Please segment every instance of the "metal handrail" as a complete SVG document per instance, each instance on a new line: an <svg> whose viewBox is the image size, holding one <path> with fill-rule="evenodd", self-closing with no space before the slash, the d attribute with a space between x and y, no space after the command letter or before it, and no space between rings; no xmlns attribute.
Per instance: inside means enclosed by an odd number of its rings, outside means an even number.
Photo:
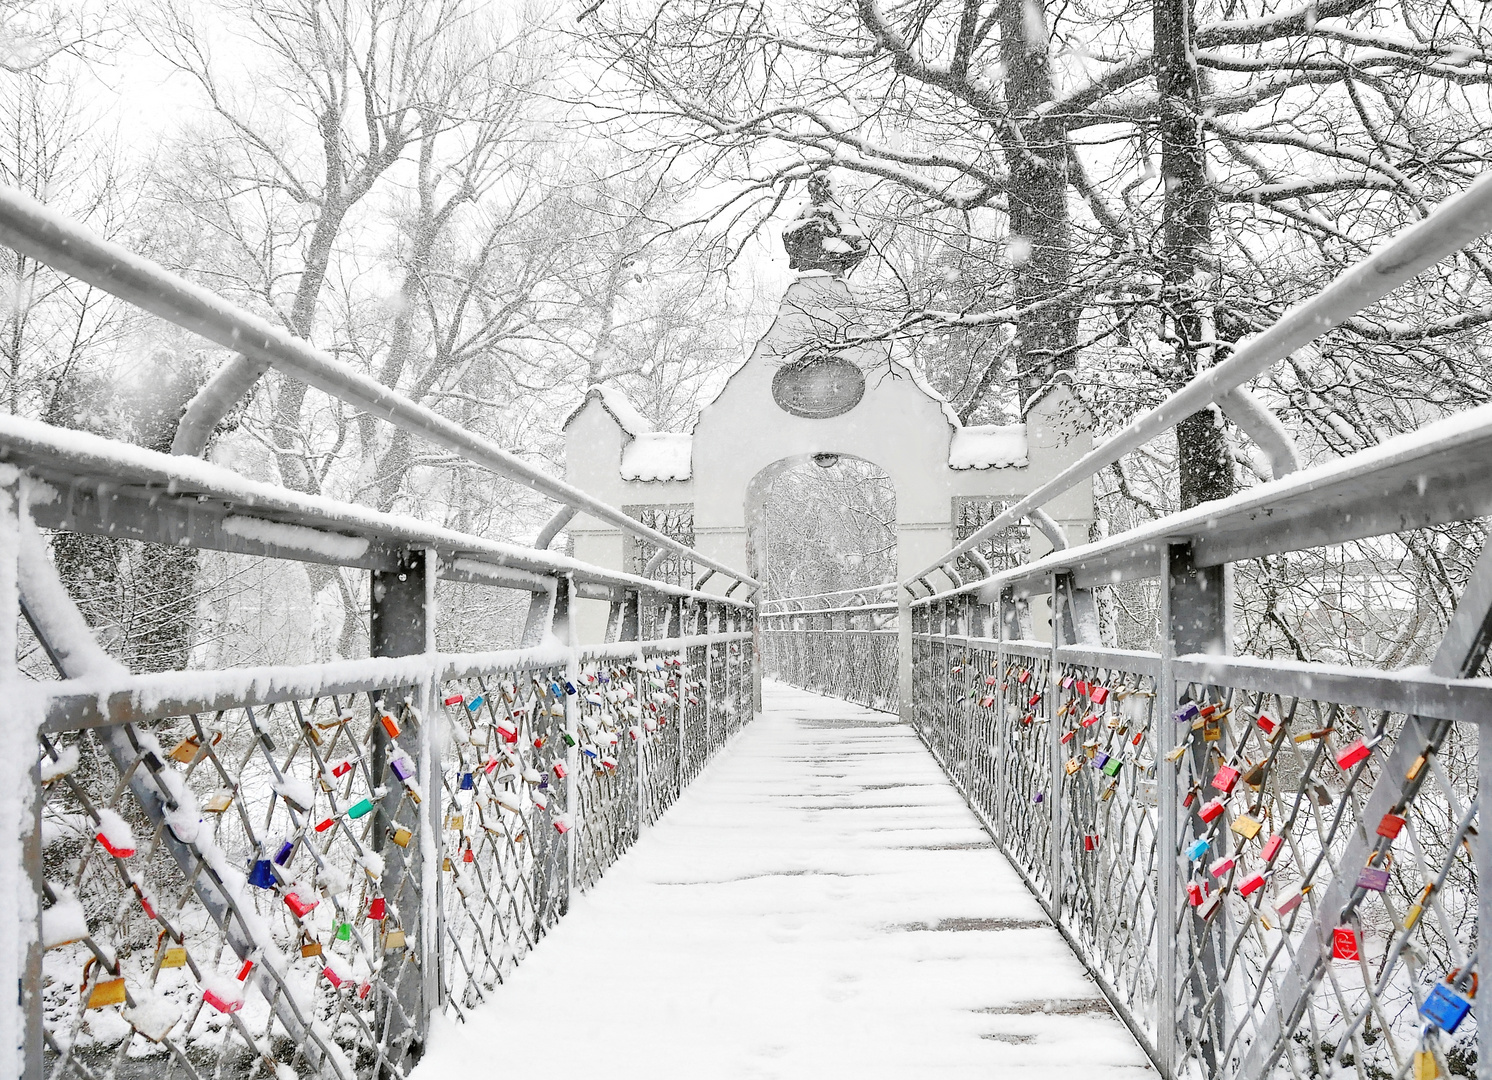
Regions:
<svg viewBox="0 0 1492 1080"><path fill-rule="evenodd" d="M946 565L1015 522L1160 435L1338 325L1363 308L1389 294L1426 269L1492 230L1492 175L1486 173L1423 220L1405 230L1341 274L1317 294L1290 309L1270 328L1240 344L1229 358L1203 372L1148 413L1142 415L1058 474L1013 504L925 568L900 582L909 592L912 583Z"/></svg>
<svg viewBox="0 0 1492 1080"><path fill-rule="evenodd" d="M162 268L155 263L97 235L14 188L0 184L0 244L87 283L221 345L266 364L472 462L651 543L665 547L755 590L760 586L753 578L627 516L620 510L524 462L515 455L365 375L285 330Z"/></svg>

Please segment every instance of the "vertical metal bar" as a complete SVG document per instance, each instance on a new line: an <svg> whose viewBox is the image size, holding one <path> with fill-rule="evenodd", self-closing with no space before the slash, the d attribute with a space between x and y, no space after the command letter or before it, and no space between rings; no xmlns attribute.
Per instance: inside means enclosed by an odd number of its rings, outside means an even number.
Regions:
<svg viewBox="0 0 1492 1080"><path fill-rule="evenodd" d="M566 694L563 720L565 732L574 737L564 740L566 773L565 782L564 811L569 818L570 830L562 835L555 833L555 842L563 844L563 895L557 908L560 915L568 914L568 904L575 891L577 854L580 834L580 809L578 805L578 733L583 687L581 672L577 619L574 614L575 588L572 575L566 575L557 582L557 608L562 597L565 618L556 621L554 631L569 649L566 665L566 677L577 690L576 694Z"/></svg>
<svg viewBox="0 0 1492 1080"><path fill-rule="evenodd" d="M40 755L34 727L21 721L13 725L25 734L25 742L5 748L11 763L11 775L22 782L17 817L8 824L20 831L19 865L0 868L0 877L15 881L13 918L18 922L16 941L23 944L15 957L5 957L0 966L18 975L19 1045L0 1048L11 1061L19 1050L24 1080L40 1080L44 1075L44 1032L41 915L44 898L41 829L42 789L40 779ZM12 480L0 487L0 531L7 539L0 561L0 668L7 680L19 680L16 633L23 613L19 559L21 532L27 514L21 485L12 470ZM61 675L66 676L45 636L39 630L36 635Z"/></svg>
<svg viewBox="0 0 1492 1080"><path fill-rule="evenodd" d="M434 578L426 550L406 550L396 570L372 571L370 583L370 655L398 657L430 652L434 613L429 610ZM371 845L385 860L384 879L397 882L401 876L424 883L425 843L403 847L388 842L405 791L395 783L377 804ZM424 983L429 973L422 970L422 983L413 987L403 983L385 989L397 1002L397 1008L380 994L378 1029L386 1032L391 1045L402 1035L402 1016L417 1017L413 1041L406 1044L404 1061L418 1054L416 1043L426 1039L429 1013L434 1004ZM430 758L425 730L434 722L433 712L426 712L416 732L402 732L399 738L419 745L402 747L421 758L420 773L431 777L430 795L439 787L438 762ZM402 745L375 722L372 754L373 773L380 783L387 774L389 759ZM430 921L431 903L422 902L418 956L437 968L441 941ZM397 705L386 692L382 706L392 713Z"/></svg>
<svg viewBox="0 0 1492 1080"><path fill-rule="evenodd" d="M1053 615L1050 638L1049 666L1042 701L1042 712L1048 727L1048 742L1051 789L1047 798L1050 815L1051 844L1050 859L1051 889L1050 902L1053 921L1061 921L1061 910L1065 807L1064 773L1062 767L1060 733L1055 714L1057 651L1061 640L1057 578L1054 574L1050 579L1049 590L1051 608Z"/></svg>
<svg viewBox="0 0 1492 1080"><path fill-rule="evenodd" d="M1492 725L1478 724L1478 824L1473 842L1477 873L1478 895L1478 921L1477 967L1483 973L1492 972L1492 914L1492 828L1488 824L1492 819L1488 812L1488 800L1492 798ZM1475 997L1478 1057L1476 1075L1481 1080L1492 1080L1492 992Z"/></svg>
<svg viewBox="0 0 1492 1080"><path fill-rule="evenodd" d="M1006 735L1006 720L1007 702L1006 679L1007 657L1003 643L1011 636L1010 627L1014 612L1013 600L1008 590L1003 590L997 602L997 641L995 674L998 693L995 714L995 725L997 749L995 797L996 803L995 819L1001 843L1008 843L1005 817L1005 807L1009 789Z"/></svg>
<svg viewBox="0 0 1492 1080"><path fill-rule="evenodd" d="M911 594L903 585L896 588L897 608L897 666L898 712L903 723L915 724L913 693L913 674Z"/></svg>
<svg viewBox="0 0 1492 1080"><path fill-rule="evenodd" d="M1176 770L1167 757L1178 743L1172 715L1177 709L1174 669L1175 643L1172 636L1170 547L1163 551L1159 593L1160 675L1156 689L1156 713L1152 725L1156 741L1156 758L1158 770L1156 820L1157 849L1156 904L1156 960L1159 990L1154 1003L1158 1071L1166 1078L1175 1076L1177 1040L1176 1019L1177 998L1176 901L1179 894L1177 808L1179 801Z"/></svg>

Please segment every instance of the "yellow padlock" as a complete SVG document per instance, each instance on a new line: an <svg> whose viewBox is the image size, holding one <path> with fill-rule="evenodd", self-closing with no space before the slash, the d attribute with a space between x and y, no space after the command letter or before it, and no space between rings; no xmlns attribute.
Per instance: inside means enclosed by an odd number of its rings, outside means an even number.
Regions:
<svg viewBox="0 0 1492 1080"><path fill-rule="evenodd" d="M1440 1074L1433 1052L1426 1050L1420 1050L1415 1052L1413 1068L1413 1080L1437 1080Z"/></svg>

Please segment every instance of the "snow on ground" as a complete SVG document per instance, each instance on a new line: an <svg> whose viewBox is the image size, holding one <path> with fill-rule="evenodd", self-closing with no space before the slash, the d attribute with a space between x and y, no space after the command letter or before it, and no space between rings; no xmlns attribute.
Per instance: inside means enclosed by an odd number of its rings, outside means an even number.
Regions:
<svg viewBox="0 0 1492 1080"><path fill-rule="evenodd" d="M438 1018L430 1050L411 1080L491 1080L546 1071L610 1078L854 1078L1133 1078L1149 1068L1144 1056L911 731L886 715L768 682L763 715L741 733L656 826L584 897L465 1027Z"/></svg>

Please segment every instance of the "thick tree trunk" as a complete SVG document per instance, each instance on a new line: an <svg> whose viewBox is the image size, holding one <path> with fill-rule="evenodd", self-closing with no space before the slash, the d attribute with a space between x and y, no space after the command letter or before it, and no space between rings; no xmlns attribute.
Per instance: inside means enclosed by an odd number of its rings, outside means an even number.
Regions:
<svg viewBox="0 0 1492 1080"><path fill-rule="evenodd" d="M1154 0L1153 11L1157 80L1160 101L1161 175L1164 191L1161 262L1162 302L1168 312L1167 324L1177 340L1170 390L1189 382L1211 354L1198 346L1209 335L1205 313L1208 300L1205 278L1212 237L1213 200L1208 185L1204 139L1199 114L1200 86L1192 38L1193 16L1191 0ZM1231 494L1236 489L1233 465L1220 415L1209 408L1184 419L1177 427L1180 501L1183 508Z"/></svg>
<svg viewBox="0 0 1492 1080"><path fill-rule="evenodd" d="M1042 118L1040 106L1053 100L1053 83L1043 8L1039 0L1001 0L999 15L1005 98L1015 126L1002 131L1001 140L1008 171L1007 201L1015 284L1013 300L1017 306L1042 301L1072 286L1071 240L1067 197L1068 147L1064 128ZM1023 407L1056 372L1074 368L1079 306L1070 303L1018 323L1013 344L1020 401Z"/></svg>

